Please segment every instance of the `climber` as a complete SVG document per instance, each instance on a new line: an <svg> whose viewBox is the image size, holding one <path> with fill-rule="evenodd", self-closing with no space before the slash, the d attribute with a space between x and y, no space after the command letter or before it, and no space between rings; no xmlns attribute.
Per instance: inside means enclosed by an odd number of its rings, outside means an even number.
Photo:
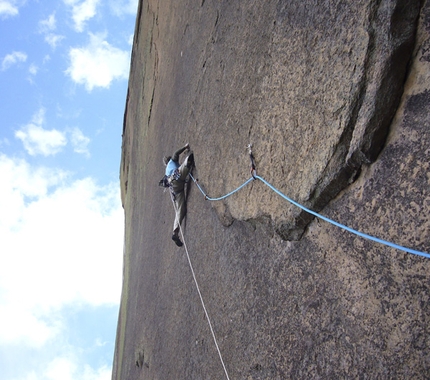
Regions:
<svg viewBox="0 0 430 380"><path fill-rule="evenodd" d="M179 163L179 156L185 151L190 152L190 147L188 142L184 147L178 150L171 156L164 156L163 161L166 166L165 175L159 183L160 186L169 187L174 204L176 213L174 222L172 239L179 247L183 245L179 237L179 232L181 223L186 213L186 206L184 190L186 180L194 164L194 157L192 152L187 156L182 164Z"/></svg>

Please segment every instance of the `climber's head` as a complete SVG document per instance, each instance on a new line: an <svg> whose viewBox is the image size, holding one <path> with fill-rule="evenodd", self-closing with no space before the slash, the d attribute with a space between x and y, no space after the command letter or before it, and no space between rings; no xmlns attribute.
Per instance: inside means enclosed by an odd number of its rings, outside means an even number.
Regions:
<svg viewBox="0 0 430 380"><path fill-rule="evenodd" d="M163 158L163 162L166 167L168 163L171 159L171 156L164 156Z"/></svg>

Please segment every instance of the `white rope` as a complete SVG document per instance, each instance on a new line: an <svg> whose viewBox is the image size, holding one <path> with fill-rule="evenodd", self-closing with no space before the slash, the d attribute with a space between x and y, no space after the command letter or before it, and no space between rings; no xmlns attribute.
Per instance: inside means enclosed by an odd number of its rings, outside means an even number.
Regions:
<svg viewBox="0 0 430 380"><path fill-rule="evenodd" d="M196 277L191 261L186 243L181 225L179 222L179 227L181 234L187 258L192 274L196 287L205 315L207 319L212 336L219 356L222 365L227 379L230 380L220 349L213 329L211 321L204 302L198 283ZM174 201L173 196L171 196L172 202L174 206L175 211L177 211L176 205Z"/></svg>

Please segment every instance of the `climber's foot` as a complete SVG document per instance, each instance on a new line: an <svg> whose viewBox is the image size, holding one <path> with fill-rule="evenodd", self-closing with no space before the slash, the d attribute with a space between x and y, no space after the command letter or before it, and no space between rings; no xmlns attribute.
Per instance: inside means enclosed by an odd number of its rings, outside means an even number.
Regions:
<svg viewBox="0 0 430 380"><path fill-rule="evenodd" d="M183 244L180 239L178 235L174 234L172 237L172 239L176 244L179 247L181 247Z"/></svg>

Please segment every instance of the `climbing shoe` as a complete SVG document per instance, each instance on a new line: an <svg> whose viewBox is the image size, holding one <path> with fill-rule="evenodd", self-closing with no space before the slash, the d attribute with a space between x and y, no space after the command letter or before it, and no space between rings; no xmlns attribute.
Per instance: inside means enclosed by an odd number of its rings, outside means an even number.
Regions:
<svg viewBox="0 0 430 380"><path fill-rule="evenodd" d="M180 239L178 235L174 234L172 237L172 239L176 244L179 247L183 246L183 244Z"/></svg>

